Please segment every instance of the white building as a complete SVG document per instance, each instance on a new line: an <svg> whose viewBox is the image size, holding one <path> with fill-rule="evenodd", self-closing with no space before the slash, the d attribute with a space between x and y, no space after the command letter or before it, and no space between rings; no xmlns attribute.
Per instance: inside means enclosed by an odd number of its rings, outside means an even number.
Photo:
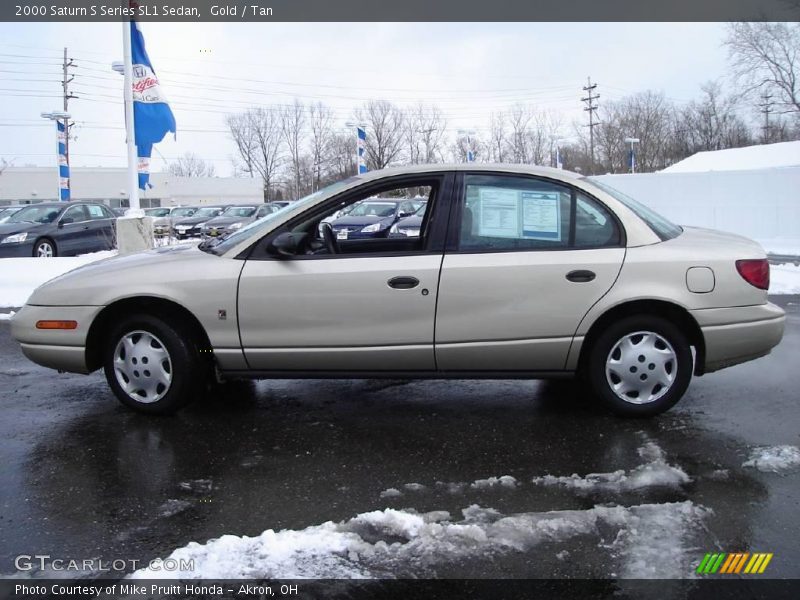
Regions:
<svg viewBox="0 0 800 600"><path fill-rule="evenodd" d="M141 207L214 204L258 203L264 201L262 180L258 178L197 178L175 177L167 173L152 173L150 177L151 189L141 192ZM55 167L8 167L0 175L0 205L53 201L57 199L58 174ZM128 205L127 172L124 168L79 168L71 168L71 196L73 200L100 201L114 208Z"/></svg>

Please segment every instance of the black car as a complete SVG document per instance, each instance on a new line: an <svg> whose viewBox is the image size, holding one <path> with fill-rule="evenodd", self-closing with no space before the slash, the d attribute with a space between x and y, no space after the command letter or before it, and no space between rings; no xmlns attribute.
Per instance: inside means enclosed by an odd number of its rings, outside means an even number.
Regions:
<svg viewBox="0 0 800 600"><path fill-rule="evenodd" d="M193 237L200 237L203 225L207 222L221 214L226 207L218 205L206 206L199 208L193 215L173 221L172 230L174 235L179 239L183 239Z"/></svg>
<svg viewBox="0 0 800 600"><path fill-rule="evenodd" d="M104 205L95 203L73 202L51 202L26 206L12 215L8 220L0 225L0 257L18 257L29 256L48 257L80 254L111 249L116 246L116 216Z"/></svg>
<svg viewBox="0 0 800 600"><path fill-rule="evenodd" d="M419 237L422 224L427 207L427 203L423 203L412 216L406 217L399 220L390 228L389 237Z"/></svg>
<svg viewBox="0 0 800 600"><path fill-rule="evenodd" d="M0 206L0 223L6 222L12 215L21 209L25 207L25 205L10 205L6 206Z"/></svg>
<svg viewBox="0 0 800 600"><path fill-rule="evenodd" d="M335 234L338 239L358 239L387 237L390 229L399 219L412 215L420 206L420 202L409 199L371 198L360 201L346 214L333 220L331 225Z"/></svg>
<svg viewBox="0 0 800 600"><path fill-rule="evenodd" d="M206 222L202 227L201 233L203 237L220 237L232 231L238 230L245 225L267 214L266 210L270 210L269 205L263 204L259 205L235 205L229 206L218 216ZM262 210L262 214L257 216L258 210Z"/></svg>

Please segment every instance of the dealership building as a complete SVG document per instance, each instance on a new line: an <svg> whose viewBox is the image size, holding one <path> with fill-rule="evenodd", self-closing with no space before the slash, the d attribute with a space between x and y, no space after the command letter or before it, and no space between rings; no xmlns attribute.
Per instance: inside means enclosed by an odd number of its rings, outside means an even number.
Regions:
<svg viewBox="0 0 800 600"><path fill-rule="evenodd" d="M208 177L178 177L165 173L152 173L150 177L152 188L141 192L140 201L142 207L220 204L257 203L264 201L262 180L258 178ZM0 175L0 205L37 203L57 200L58 173L55 167L7 167ZM127 170L123 168L79 168L71 168L71 199L76 200L101 202L113 208L128 207Z"/></svg>

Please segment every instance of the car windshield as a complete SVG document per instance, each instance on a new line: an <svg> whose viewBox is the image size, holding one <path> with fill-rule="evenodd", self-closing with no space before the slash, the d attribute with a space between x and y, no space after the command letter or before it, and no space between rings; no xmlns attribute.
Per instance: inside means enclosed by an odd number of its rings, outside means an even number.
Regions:
<svg viewBox="0 0 800 600"><path fill-rule="evenodd" d="M171 216L176 217L184 217L191 216L195 213L196 209L191 207L187 207L183 208L176 208L171 211Z"/></svg>
<svg viewBox="0 0 800 600"><path fill-rule="evenodd" d="M199 217L213 217L219 215L221 211L221 209L217 207L204 207L206 208L201 208L196 211L192 216Z"/></svg>
<svg viewBox="0 0 800 600"><path fill-rule="evenodd" d="M424 203L415 211L414 216L424 216L427 207L427 203Z"/></svg>
<svg viewBox="0 0 800 600"><path fill-rule="evenodd" d="M358 177L354 176L330 185L301 199L291 203L274 212L243 227L212 246L200 244L200 249L216 255L221 255L250 237L262 230L269 228L274 221L289 212L312 205L322 197L334 195L337 191L350 185Z"/></svg>
<svg viewBox="0 0 800 600"><path fill-rule="evenodd" d="M591 177L584 178L610 195L623 204L633 212L648 225L659 238L663 241L675 238L683 232L683 229L643 204L609 185L600 181L597 178Z"/></svg>
<svg viewBox="0 0 800 600"><path fill-rule="evenodd" d="M238 207L235 206L226 208L222 215L228 217L248 217L252 216L257 209L253 207Z"/></svg>
<svg viewBox="0 0 800 600"><path fill-rule="evenodd" d="M153 208L151 209L146 209L145 212L146 215L152 217L163 217L169 215L170 212L170 208Z"/></svg>
<svg viewBox="0 0 800 600"><path fill-rule="evenodd" d="M46 206L32 206L20 210L8 219L9 223L32 222L45 224L53 222L57 217L60 211L60 207Z"/></svg>
<svg viewBox="0 0 800 600"><path fill-rule="evenodd" d="M396 210L397 204L389 202L362 202L355 206L347 215L356 217L363 216L368 216L387 217L393 215Z"/></svg>

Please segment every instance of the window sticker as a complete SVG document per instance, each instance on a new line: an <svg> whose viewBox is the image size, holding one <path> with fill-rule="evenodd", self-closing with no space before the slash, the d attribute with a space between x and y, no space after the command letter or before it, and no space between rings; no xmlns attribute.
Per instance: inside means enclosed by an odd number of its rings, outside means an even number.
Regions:
<svg viewBox="0 0 800 600"><path fill-rule="evenodd" d="M481 187L480 192L480 203L478 235L488 237L499 237L514 238L519 237L519 191L501 188Z"/></svg>
<svg viewBox="0 0 800 600"><path fill-rule="evenodd" d="M522 238L556 241L561 241L561 204L559 192L532 192L522 191L521 195L522 201Z"/></svg>

